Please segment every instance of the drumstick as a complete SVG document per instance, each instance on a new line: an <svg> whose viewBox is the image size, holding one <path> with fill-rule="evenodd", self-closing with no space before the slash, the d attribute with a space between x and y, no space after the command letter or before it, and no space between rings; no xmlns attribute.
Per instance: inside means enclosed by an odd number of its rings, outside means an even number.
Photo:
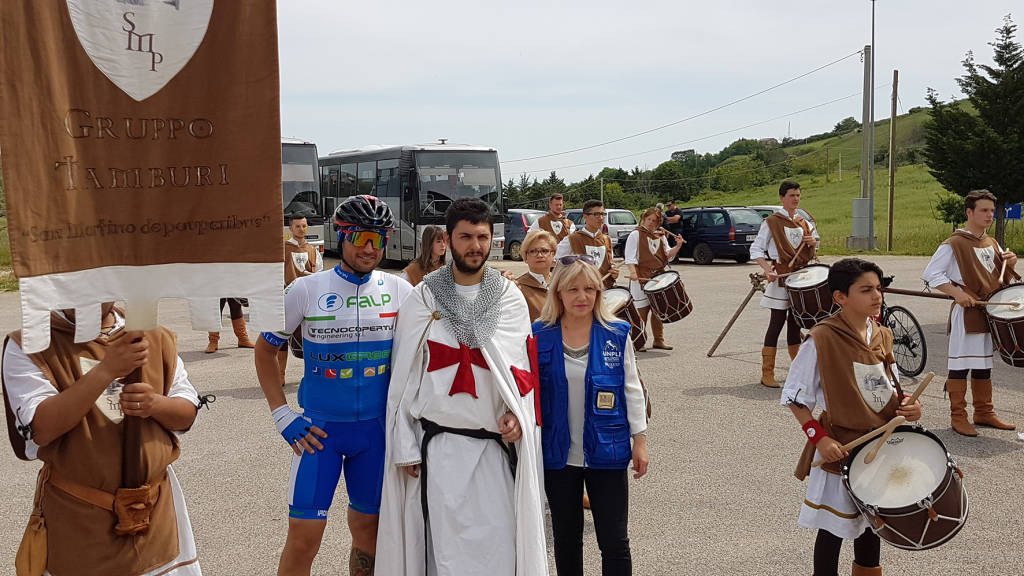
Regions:
<svg viewBox="0 0 1024 576"><path fill-rule="evenodd" d="M612 270L616 270L618 269L625 264L624 259L623 261L616 264L611 267ZM602 282L611 276L610 272L601 277Z"/></svg>
<svg viewBox="0 0 1024 576"><path fill-rule="evenodd" d="M999 305L1011 306L1015 308L1019 308L1024 306L1021 302L1010 302L988 301L976 301L974 305L981 306L1001 306Z"/></svg>
<svg viewBox="0 0 1024 576"><path fill-rule="evenodd" d="M926 373L918 387L910 397L908 405L913 405L919 398L923 392L935 375L935 372L930 371Z"/></svg>
<svg viewBox="0 0 1024 576"><path fill-rule="evenodd" d="M1004 257L1002 264L1001 270L999 278L999 284L1002 285L1007 265L1007 261Z"/></svg>
<svg viewBox="0 0 1024 576"><path fill-rule="evenodd" d="M894 431L895 427L905 422L905 418L901 416L897 416L886 425L887 430L878 443L865 457L864 462L868 464L872 463L877 456L880 449L887 441ZM898 419L903 421L894 424Z"/></svg>
<svg viewBox="0 0 1024 576"><path fill-rule="evenodd" d="M794 256L790 261L787 267L792 267L801 252L806 245L805 243L801 243Z"/></svg>
<svg viewBox="0 0 1024 576"><path fill-rule="evenodd" d="M847 452L852 449L874 438L885 431L890 426L894 427L905 423L905 417L901 416L896 416L886 424L865 434L858 438L842 446L843 450ZM812 462L812 467L817 467L825 463L824 459L820 459Z"/></svg>

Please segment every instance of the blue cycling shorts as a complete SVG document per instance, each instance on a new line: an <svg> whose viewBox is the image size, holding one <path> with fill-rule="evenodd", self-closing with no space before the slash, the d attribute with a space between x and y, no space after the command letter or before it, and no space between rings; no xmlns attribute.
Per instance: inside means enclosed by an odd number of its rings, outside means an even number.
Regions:
<svg viewBox="0 0 1024 576"><path fill-rule="evenodd" d="M349 422L332 422L313 418L312 423L326 432L328 437L319 439L325 448L313 454L304 451L300 456L293 456L289 488L289 514L291 518L308 519L326 519L339 481L343 472L349 500L349 507L358 512L378 515L380 506L385 454L385 417L375 419Z"/></svg>

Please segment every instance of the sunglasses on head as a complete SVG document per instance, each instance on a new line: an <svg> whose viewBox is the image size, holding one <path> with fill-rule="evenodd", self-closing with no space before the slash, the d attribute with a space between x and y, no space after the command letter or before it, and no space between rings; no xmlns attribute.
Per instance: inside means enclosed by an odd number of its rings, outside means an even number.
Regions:
<svg viewBox="0 0 1024 576"><path fill-rule="evenodd" d="M360 247L370 244L373 248L382 249L385 247L388 237L387 230L380 229L376 230L371 230L356 228L340 228L338 234L339 244L347 240L355 246Z"/></svg>
<svg viewBox="0 0 1024 576"><path fill-rule="evenodd" d="M592 256L588 254L572 254L561 257L558 260L560 264L568 266L578 261L582 261L592 265L597 265L597 260Z"/></svg>

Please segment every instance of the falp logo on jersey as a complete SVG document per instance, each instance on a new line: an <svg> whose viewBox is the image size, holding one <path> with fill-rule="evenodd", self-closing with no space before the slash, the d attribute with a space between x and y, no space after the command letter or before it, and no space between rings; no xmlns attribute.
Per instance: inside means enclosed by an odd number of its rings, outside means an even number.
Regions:
<svg viewBox="0 0 1024 576"><path fill-rule="evenodd" d="M364 368L364 377L374 377L376 374L376 370L374 367L370 366Z"/></svg>
<svg viewBox="0 0 1024 576"><path fill-rule="evenodd" d="M338 370L338 374L341 379L349 379L353 377L353 369L348 368Z"/></svg>
<svg viewBox="0 0 1024 576"><path fill-rule="evenodd" d="M338 370L336 369L325 369L324 372L326 378L331 379L336 379L338 376Z"/></svg>
<svg viewBox="0 0 1024 576"><path fill-rule="evenodd" d="M344 303L343 299L337 293L327 293L320 296L318 303L318 307L325 312L331 312L341 308Z"/></svg>

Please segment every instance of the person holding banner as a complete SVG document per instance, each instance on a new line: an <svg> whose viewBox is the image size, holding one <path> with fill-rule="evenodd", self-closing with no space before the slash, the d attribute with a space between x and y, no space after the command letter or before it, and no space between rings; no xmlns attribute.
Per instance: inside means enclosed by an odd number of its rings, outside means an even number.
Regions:
<svg viewBox="0 0 1024 576"><path fill-rule="evenodd" d="M801 342L801 329L789 310L790 304L784 283L779 279L779 275L801 268L816 257L816 249L819 237L813 223L801 217L797 211L801 197L801 189L797 182L787 180L780 183L779 196L782 207L762 221L759 231L750 248L750 254L761 267L768 282L759 306L772 310L763 343L761 385L772 388L780 387L774 376L778 342L783 326L787 329L786 337L789 356L794 360Z"/></svg>
<svg viewBox="0 0 1024 576"><path fill-rule="evenodd" d="M297 278L285 291L285 331L276 333L264 332L258 340L255 355L257 374L278 431L294 451L289 486L289 518L287 539L280 560L278 575L308 575L320 546L334 493L343 472L349 499L347 519L352 538L350 572L353 576L373 574L384 459L384 419L390 372L393 330L399 308L413 288L403 278L375 270L383 256L386 240L395 223L390 208L374 196L351 196L338 206L333 217L338 226L341 263L333 269ZM289 406L281 386L277 350L296 329L301 329L305 359L304 376L297 396L302 413Z"/></svg>
<svg viewBox="0 0 1024 576"><path fill-rule="evenodd" d="M3 355L3 389L11 443L19 459L44 461L38 477L32 518L16 560L17 574L43 574L42 569L59 576L156 575L192 576L201 574L194 539L182 490L170 464L180 455L177 435L192 428L200 401L177 352L175 334L163 328L145 332L125 330L124 313L109 303L102 306L101 334L95 340L76 344L74 310L52 312L49 349L28 355L23 351L22 331L11 332L5 340ZM147 481L141 489L131 490L121 485L123 417L141 417L141 445ZM125 528L133 507L132 492L144 491L145 518L138 526ZM122 385L120 380L141 367L141 382Z"/></svg>
<svg viewBox="0 0 1024 576"><path fill-rule="evenodd" d="M486 264L492 241L492 212L487 204L477 199L456 199L446 211L446 230L452 262L424 279L403 306L395 332L394 369L387 410L387 452L378 544L378 572L390 576L546 576L548 572L541 484L540 434L535 347L528 345L531 336L527 303L513 282Z"/></svg>

